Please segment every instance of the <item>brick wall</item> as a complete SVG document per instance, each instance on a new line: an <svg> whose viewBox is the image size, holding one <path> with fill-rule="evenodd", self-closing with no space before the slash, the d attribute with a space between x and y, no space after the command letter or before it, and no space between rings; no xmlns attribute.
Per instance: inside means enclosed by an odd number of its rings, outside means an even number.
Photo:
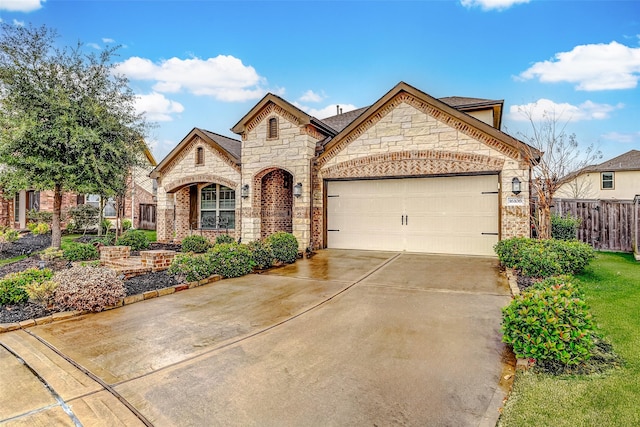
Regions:
<svg viewBox="0 0 640 427"><path fill-rule="evenodd" d="M281 169L276 169L266 175L262 178L261 193L261 236L262 238L279 231L283 231L291 233L293 231L292 212L293 202L292 189L293 183L292 176L287 172Z"/></svg>

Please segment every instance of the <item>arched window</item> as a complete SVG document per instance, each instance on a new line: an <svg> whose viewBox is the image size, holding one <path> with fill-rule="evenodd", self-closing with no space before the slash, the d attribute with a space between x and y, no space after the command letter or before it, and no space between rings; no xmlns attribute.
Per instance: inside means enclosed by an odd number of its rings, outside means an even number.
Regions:
<svg viewBox="0 0 640 427"><path fill-rule="evenodd" d="M278 138L278 121L276 117L273 117L268 120L268 133L267 138L270 139L274 139Z"/></svg>
<svg viewBox="0 0 640 427"><path fill-rule="evenodd" d="M200 227L203 229L235 229L235 191L228 187L218 184L212 184L201 189L200 210L200 219L201 223Z"/></svg>
<svg viewBox="0 0 640 427"><path fill-rule="evenodd" d="M203 165L204 163L204 151L203 147L197 147L196 151L196 155L195 164L198 165Z"/></svg>

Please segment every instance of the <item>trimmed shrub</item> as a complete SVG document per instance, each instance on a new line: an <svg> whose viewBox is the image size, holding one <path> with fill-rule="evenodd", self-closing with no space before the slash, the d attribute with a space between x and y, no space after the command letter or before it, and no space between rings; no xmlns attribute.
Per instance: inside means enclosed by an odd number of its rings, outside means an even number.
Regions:
<svg viewBox="0 0 640 427"><path fill-rule="evenodd" d="M63 251L63 258L70 261L79 261L94 260L99 258L99 253L97 248L93 244L87 243L86 244L82 243L71 242Z"/></svg>
<svg viewBox="0 0 640 427"><path fill-rule="evenodd" d="M174 258L168 270L168 273L175 276L179 283L180 282L188 281L188 282L201 280L207 278L213 274L211 267L209 258L204 254L182 253L178 253Z"/></svg>
<svg viewBox="0 0 640 427"><path fill-rule="evenodd" d="M101 311L105 308L116 304L126 295L123 281L117 277L116 272L108 268L81 266L76 266L69 269L57 271L52 280L59 284L54 293L54 300L59 306L76 310Z"/></svg>
<svg viewBox="0 0 640 427"><path fill-rule="evenodd" d="M193 235L186 237L182 240L181 247L182 252L204 253L212 247L211 243L206 237L199 235Z"/></svg>
<svg viewBox="0 0 640 427"><path fill-rule="evenodd" d="M589 263L595 255L592 246L576 241L565 241L550 239L546 240L539 240L533 245L524 248L521 252L521 257L516 266L519 272L524 276L541 278L560 275L577 273L582 271Z"/></svg>
<svg viewBox="0 0 640 427"><path fill-rule="evenodd" d="M122 230L126 232L132 228L132 224L131 220L127 219L123 219L121 222Z"/></svg>
<svg viewBox="0 0 640 427"><path fill-rule="evenodd" d="M32 234L37 235L41 235L46 234L50 232L50 227L47 223L41 222L37 223L31 223L27 225Z"/></svg>
<svg viewBox="0 0 640 427"><path fill-rule="evenodd" d="M38 281L27 284L25 288L30 300L31 300L45 306L51 304L53 301L55 289L58 287L58 283L52 280L46 280L41 282Z"/></svg>
<svg viewBox="0 0 640 427"><path fill-rule="evenodd" d="M535 239L524 237L516 237L512 238L506 239L500 241L494 246L494 250L498 256L500 263L506 267L515 268L520 260L521 256L521 252L524 248L535 244Z"/></svg>
<svg viewBox="0 0 640 427"><path fill-rule="evenodd" d="M594 333L591 316L578 288L567 278L555 278L546 280L529 288L514 298L510 304L502 310L503 317L502 321L503 341L512 346L516 357L557 361L567 365L576 365L590 359Z"/></svg>
<svg viewBox="0 0 640 427"><path fill-rule="evenodd" d="M245 244L239 244L235 243L225 243L217 244L211 249L206 254L214 274L218 274L224 277L239 277L251 273L255 264L251 250Z"/></svg>
<svg viewBox="0 0 640 427"><path fill-rule="evenodd" d="M276 260L285 263L293 263L297 259L298 251L298 244L297 240L293 234L285 232L277 232L272 234L266 238L266 242L271 246L274 256Z"/></svg>
<svg viewBox="0 0 640 427"><path fill-rule="evenodd" d="M30 268L23 271L9 274L0 280L0 305L25 303L28 300L29 296L25 288L30 284L36 282L41 283L52 278L53 272L49 269L40 270L35 268Z"/></svg>
<svg viewBox="0 0 640 427"><path fill-rule="evenodd" d="M247 245L252 253L253 260L257 268L261 269L265 269L269 268L273 266L275 257L272 250L270 245L263 240L256 240L251 242Z"/></svg>
<svg viewBox="0 0 640 427"><path fill-rule="evenodd" d="M62 249L58 249L54 247L50 247L39 253L41 259L47 261L52 261L56 259L63 258L64 254L64 252Z"/></svg>
<svg viewBox="0 0 640 427"><path fill-rule="evenodd" d="M498 255L500 262L507 267L517 269L522 276L540 278L581 272L595 256L593 248L587 244L579 242L575 240L567 241L552 239L541 240L524 238L513 238L504 240L495 245L494 249Z"/></svg>
<svg viewBox="0 0 640 427"><path fill-rule="evenodd" d="M116 242L116 245L121 246L130 246L132 251L138 251L143 250L149 248L150 244L149 240L146 234L141 230L129 230L120 236Z"/></svg>
<svg viewBox="0 0 640 427"><path fill-rule="evenodd" d="M235 241L235 239L231 236L227 234L222 234L217 236L216 237L215 244L230 243L234 243Z"/></svg>
<svg viewBox="0 0 640 427"><path fill-rule="evenodd" d="M581 222L580 218L574 218L567 214L567 215L563 217L552 213L551 220L551 234L552 238L560 240L572 240L576 239L577 235L577 231Z"/></svg>

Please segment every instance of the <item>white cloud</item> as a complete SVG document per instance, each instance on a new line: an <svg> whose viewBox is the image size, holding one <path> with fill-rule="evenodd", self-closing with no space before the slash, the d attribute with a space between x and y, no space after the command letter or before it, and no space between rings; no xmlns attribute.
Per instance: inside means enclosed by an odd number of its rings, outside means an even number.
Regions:
<svg viewBox="0 0 640 427"><path fill-rule="evenodd" d="M478 7L486 11L495 9L496 10L503 10L508 8L516 4L527 3L531 0L460 0L461 4L467 8Z"/></svg>
<svg viewBox="0 0 640 427"><path fill-rule="evenodd" d="M336 105L339 105L343 113L354 110L358 108L354 105L350 104L332 104L320 109L313 108L300 104L297 102L293 102L293 106L294 105L311 116L321 119L337 115L337 109Z"/></svg>
<svg viewBox="0 0 640 427"><path fill-rule="evenodd" d="M103 37L102 42L106 44L115 43L115 40L110 38L104 38Z"/></svg>
<svg viewBox="0 0 640 427"><path fill-rule="evenodd" d="M543 98L533 103L511 106L509 110L509 119L516 121L529 121L529 116L533 121L538 121L551 117L563 122L569 121L573 122L589 120L600 120L609 118L611 112L624 107L623 103L615 106L607 104L598 104L591 101L586 101L577 106L567 103L556 103L548 99Z"/></svg>
<svg viewBox="0 0 640 427"><path fill-rule="evenodd" d="M16 19L13 20L13 25L20 27L24 27L25 26L25 22L23 21L19 21Z"/></svg>
<svg viewBox="0 0 640 427"><path fill-rule="evenodd" d="M173 58L156 63L144 58L134 57L128 59L117 66L117 71L124 74L131 80L145 80L156 81L153 89L158 92L173 93L183 91L202 96L210 96L221 101L245 101L259 98L267 92L263 87L267 80L260 76L253 67L244 65L241 60L232 56L220 55L214 58L203 59L197 58L185 59Z"/></svg>
<svg viewBox="0 0 640 427"><path fill-rule="evenodd" d="M146 118L152 121L172 121L173 119L172 114L177 114L184 111L183 105L175 101L169 100L162 94L155 92L145 95L136 95L136 109L138 113L146 112Z"/></svg>
<svg viewBox="0 0 640 427"><path fill-rule="evenodd" d="M536 63L518 76L524 79L538 78L541 82L566 82L575 83L577 90L591 91L636 88L640 75L640 48L632 48L613 41L608 44L594 44L575 46L572 51L556 53L554 59Z"/></svg>
<svg viewBox="0 0 640 427"><path fill-rule="evenodd" d="M87 43L87 46L97 50L101 50L101 47L96 43Z"/></svg>
<svg viewBox="0 0 640 427"><path fill-rule="evenodd" d="M47 0L3 0L0 3L0 10L4 10L12 12L22 12L26 13L38 10L42 8L42 4Z"/></svg>
<svg viewBox="0 0 640 427"><path fill-rule="evenodd" d="M327 97L323 94L318 94L312 91L312 90L308 90L299 98L298 102L312 102L316 103L321 101Z"/></svg>
<svg viewBox="0 0 640 427"><path fill-rule="evenodd" d="M604 139L613 141L625 144L629 144L634 143L640 141L640 131L637 132L623 133L612 131L614 132L609 132L600 136Z"/></svg>

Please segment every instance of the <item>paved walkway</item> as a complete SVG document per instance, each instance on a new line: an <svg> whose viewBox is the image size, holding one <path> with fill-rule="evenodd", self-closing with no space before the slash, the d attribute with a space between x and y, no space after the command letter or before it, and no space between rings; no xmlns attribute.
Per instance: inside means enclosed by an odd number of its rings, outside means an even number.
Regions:
<svg viewBox="0 0 640 427"><path fill-rule="evenodd" d="M496 259L377 252L325 250L312 258L262 274L227 280L108 311L0 335L0 421L10 425L154 425L158 426L247 425L440 425L471 426L494 425L504 391L498 386L505 366L502 362L504 347L500 342L500 308L509 302L509 289L498 271Z"/></svg>

